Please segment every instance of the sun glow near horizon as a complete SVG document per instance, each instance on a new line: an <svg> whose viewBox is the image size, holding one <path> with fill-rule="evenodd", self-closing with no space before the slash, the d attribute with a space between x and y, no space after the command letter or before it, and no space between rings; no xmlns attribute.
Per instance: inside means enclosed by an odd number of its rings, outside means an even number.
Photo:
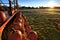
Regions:
<svg viewBox="0 0 60 40"><path fill-rule="evenodd" d="M56 6L54 5L57 5L55 2L51 1L49 2L45 5L43 6L53 8Z"/></svg>

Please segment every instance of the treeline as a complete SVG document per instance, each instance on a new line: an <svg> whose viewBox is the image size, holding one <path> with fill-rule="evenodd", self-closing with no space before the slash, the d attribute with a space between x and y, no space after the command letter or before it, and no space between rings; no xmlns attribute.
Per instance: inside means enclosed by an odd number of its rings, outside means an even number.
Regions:
<svg viewBox="0 0 60 40"><path fill-rule="evenodd" d="M29 7L21 6L23 7L19 7L19 9L49 9L51 7ZM1 9L5 10L9 10L9 7L7 6L0 6L0 10L3 10ZM60 7L54 7L54 9L60 9Z"/></svg>
<svg viewBox="0 0 60 40"><path fill-rule="evenodd" d="M35 9L39 7L34 8L36 7L29 7L21 6L23 7L19 7L19 9Z"/></svg>
<svg viewBox="0 0 60 40"><path fill-rule="evenodd" d="M50 7L29 7L28 7L23 6L18 8L22 9L50 9ZM54 7L54 9L60 9L60 7Z"/></svg>
<svg viewBox="0 0 60 40"><path fill-rule="evenodd" d="M38 7L41 9L50 9L50 7ZM60 9L60 7L54 7L54 9Z"/></svg>
<svg viewBox="0 0 60 40"><path fill-rule="evenodd" d="M0 6L0 10L9 10L9 7L7 6Z"/></svg>

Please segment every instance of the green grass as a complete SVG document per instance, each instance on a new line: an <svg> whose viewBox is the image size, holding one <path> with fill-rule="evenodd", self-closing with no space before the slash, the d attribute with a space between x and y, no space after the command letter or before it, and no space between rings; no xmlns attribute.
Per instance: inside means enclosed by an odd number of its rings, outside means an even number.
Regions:
<svg viewBox="0 0 60 40"><path fill-rule="evenodd" d="M40 40L60 40L60 32L58 32L57 27L58 22L55 20L58 18L60 18L60 14L54 14L44 13L40 13L40 11L34 11L36 10L32 11L22 11L25 15L28 21L31 28L38 33L39 39ZM57 13L57 12L56 11L56 13Z"/></svg>

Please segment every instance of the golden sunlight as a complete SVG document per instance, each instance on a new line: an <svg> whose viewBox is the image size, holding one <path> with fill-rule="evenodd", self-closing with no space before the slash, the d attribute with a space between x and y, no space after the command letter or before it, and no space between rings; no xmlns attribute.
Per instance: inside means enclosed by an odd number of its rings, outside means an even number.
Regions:
<svg viewBox="0 0 60 40"><path fill-rule="evenodd" d="M51 1L49 2L45 5L43 6L53 8L56 6L54 5L57 5L55 2Z"/></svg>
<svg viewBox="0 0 60 40"><path fill-rule="evenodd" d="M54 6L50 6L50 8L54 8Z"/></svg>

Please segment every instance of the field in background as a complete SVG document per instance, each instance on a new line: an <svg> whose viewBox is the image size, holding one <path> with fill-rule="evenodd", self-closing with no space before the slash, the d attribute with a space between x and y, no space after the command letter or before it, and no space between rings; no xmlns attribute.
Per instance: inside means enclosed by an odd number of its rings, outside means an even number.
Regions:
<svg viewBox="0 0 60 40"><path fill-rule="evenodd" d="M60 33L57 29L57 24L59 23L60 19L60 9L20 9L21 12L24 13L29 23L31 28L37 32L39 37L39 40L60 40Z"/></svg>

